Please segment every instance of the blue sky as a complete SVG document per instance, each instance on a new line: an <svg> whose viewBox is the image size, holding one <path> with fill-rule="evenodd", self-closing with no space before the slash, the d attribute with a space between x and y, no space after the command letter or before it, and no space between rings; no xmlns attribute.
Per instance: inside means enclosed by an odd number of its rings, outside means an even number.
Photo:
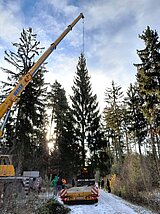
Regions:
<svg viewBox="0 0 160 214"><path fill-rule="evenodd" d="M125 92L129 85L135 81L136 68L132 65L139 62L136 52L137 49L143 49L144 45L142 40L137 37L149 26L160 34L159 16L160 16L160 0L0 0L0 66L6 67L8 66L3 59L5 50L9 50L13 49L12 42L18 42L22 29L28 29L30 26L37 35L37 40L41 41L41 46L47 49L51 43L55 41L58 37L66 28L82 11L85 16L84 33L84 39L85 55L87 62L87 67L91 78L93 93L97 95L101 107L104 107L104 92L107 87L111 87L111 81L114 80L116 84L121 86ZM57 48L47 60L48 64L46 69L50 70L46 76L46 81L52 83L56 80L61 83L68 94L71 94L71 90L78 60L82 49L83 33L82 35L83 24L81 19L74 28L59 45ZM0 73L1 79L4 81L5 77L1 70Z"/></svg>

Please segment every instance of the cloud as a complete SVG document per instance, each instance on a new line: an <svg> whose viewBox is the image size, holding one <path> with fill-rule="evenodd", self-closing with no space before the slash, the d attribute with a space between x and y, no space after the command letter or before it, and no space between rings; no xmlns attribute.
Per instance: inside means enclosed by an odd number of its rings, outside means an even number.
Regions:
<svg viewBox="0 0 160 214"><path fill-rule="evenodd" d="M20 7L19 1L6 1L2 0L0 6L0 39L6 42L12 42L18 38L19 33L22 28L23 17L21 12Z"/></svg>
<svg viewBox="0 0 160 214"><path fill-rule="evenodd" d="M106 1L100 0L102 1L95 1L91 6L91 1L87 4L86 4L84 8L87 15L85 23L86 34L85 41L85 47L86 53L89 63L91 70L96 68L98 73L99 72L111 77L115 82L123 84L121 85L126 88L127 83L135 81L135 76L136 70L132 64L138 61L136 50L142 47L142 42L137 36L143 31L141 31L145 24L145 17L149 18L150 22L154 22L155 17L152 21L152 17L148 15L150 11L149 10L149 6L151 3L151 1L141 0L143 1L129 1L127 0L123 1L119 0L115 1ZM140 23L139 18L142 18ZM157 18L158 18L158 13L156 14Z"/></svg>
<svg viewBox="0 0 160 214"><path fill-rule="evenodd" d="M58 15L62 15L66 17L71 16L76 13L77 13L78 9L79 8L74 5L75 4L70 4L68 0L60 0L62 1L56 0L45 0L45 3L49 4L52 8L53 6L54 12Z"/></svg>
<svg viewBox="0 0 160 214"><path fill-rule="evenodd" d="M75 57L69 57L61 53L57 54L54 54L54 56L51 56L49 62L47 66L47 70L49 71L46 75L46 81L52 83L52 84L57 80L67 92L69 95L71 92L71 87L73 84L73 80L76 69L76 65L78 62L77 58Z"/></svg>

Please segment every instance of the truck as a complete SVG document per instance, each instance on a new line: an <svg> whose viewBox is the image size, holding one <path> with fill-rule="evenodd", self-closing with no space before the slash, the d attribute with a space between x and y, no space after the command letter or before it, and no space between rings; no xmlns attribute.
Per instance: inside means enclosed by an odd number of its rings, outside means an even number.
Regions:
<svg viewBox="0 0 160 214"><path fill-rule="evenodd" d="M39 68L45 61L52 52L63 39L72 29L81 18L83 19L84 17L83 13L80 13L80 14L64 31L50 46L42 55L34 65L30 68L28 72L21 77L18 83L9 94L6 98L0 105L0 121L4 116L4 118L0 132L0 137L3 137L4 128L12 106L18 100L19 96L24 90L39 70ZM0 199L5 196L7 197L11 196L11 193L22 193L23 195L24 189L24 185L23 181L24 177L19 177L15 176L15 170L11 160L11 157L9 155L5 155L1 154L0 157Z"/></svg>
<svg viewBox="0 0 160 214"><path fill-rule="evenodd" d="M92 171L89 167L83 167L81 170L80 174L77 176L76 181L76 186L65 189L62 189L60 193L60 197L64 204L80 204L97 203L98 201L99 195L99 191L95 181L94 173Z"/></svg>

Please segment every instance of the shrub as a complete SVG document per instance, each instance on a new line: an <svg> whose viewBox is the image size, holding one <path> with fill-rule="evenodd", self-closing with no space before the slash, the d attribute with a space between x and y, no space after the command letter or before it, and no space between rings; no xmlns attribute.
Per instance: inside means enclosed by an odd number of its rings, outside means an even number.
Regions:
<svg viewBox="0 0 160 214"><path fill-rule="evenodd" d="M142 191L146 191L151 189L151 178L150 173L144 161L143 165L141 162L140 157L140 156L136 154L134 154L126 156L122 167L121 172L116 178L115 182L113 184L113 191L115 194L119 194L119 193L125 197L129 198L133 198L137 196L138 193Z"/></svg>
<svg viewBox="0 0 160 214"><path fill-rule="evenodd" d="M37 214L56 214L54 213L59 214L65 214L69 213L70 209L65 207L64 206L64 205L60 203L56 200L54 199L50 199L45 205L38 209L38 210Z"/></svg>

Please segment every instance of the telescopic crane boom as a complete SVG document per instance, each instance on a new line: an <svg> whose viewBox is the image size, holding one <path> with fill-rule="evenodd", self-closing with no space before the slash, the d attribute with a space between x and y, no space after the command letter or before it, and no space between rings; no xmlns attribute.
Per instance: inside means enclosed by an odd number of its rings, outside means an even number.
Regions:
<svg viewBox="0 0 160 214"><path fill-rule="evenodd" d="M6 113L6 117L8 117L8 116L7 112L9 111L13 104L18 98L18 97L21 93L26 87L30 82L37 72L39 67L40 67L52 52L63 39L72 29L81 18L83 19L84 17L83 13L80 13L80 14L64 31L50 46L43 54L39 59L25 75L21 77L18 84L16 85L6 98L0 105L0 120ZM2 135L4 126L6 122L7 118L5 118L4 122L0 131L0 136Z"/></svg>

